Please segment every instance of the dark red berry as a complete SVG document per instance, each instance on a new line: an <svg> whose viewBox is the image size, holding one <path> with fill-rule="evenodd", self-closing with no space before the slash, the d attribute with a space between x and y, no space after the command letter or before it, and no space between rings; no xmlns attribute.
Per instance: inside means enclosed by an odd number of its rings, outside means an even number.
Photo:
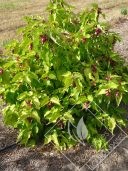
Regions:
<svg viewBox="0 0 128 171"><path fill-rule="evenodd" d="M86 40L85 36L83 39L82 37L82 43L86 43L87 38Z"/></svg>
<svg viewBox="0 0 128 171"><path fill-rule="evenodd" d="M33 120L33 118L32 117L28 117L27 119L30 124Z"/></svg>
<svg viewBox="0 0 128 171"><path fill-rule="evenodd" d="M47 105L47 106L50 110L53 106L53 103L51 102L50 101Z"/></svg>
<svg viewBox="0 0 128 171"><path fill-rule="evenodd" d="M111 59L110 60L110 65L114 67L116 64L116 62Z"/></svg>
<svg viewBox="0 0 128 171"><path fill-rule="evenodd" d="M42 44L43 44L48 41L48 37L45 35L41 35L40 38Z"/></svg>
<svg viewBox="0 0 128 171"><path fill-rule="evenodd" d="M96 65L92 65L91 67L93 72L95 72L93 73L97 72L97 68Z"/></svg>
<svg viewBox="0 0 128 171"><path fill-rule="evenodd" d="M18 57L16 57L16 61L19 62L20 58Z"/></svg>
<svg viewBox="0 0 128 171"><path fill-rule="evenodd" d="M49 80L49 77L45 77L45 80Z"/></svg>
<svg viewBox="0 0 128 171"><path fill-rule="evenodd" d="M32 50L33 49L33 45L32 42L29 46L29 49Z"/></svg>
<svg viewBox="0 0 128 171"><path fill-rule="evenodd" d="M95 32L95 36L96 34L97 36L102 33L102 30L100 28L96 28Z"/></svg>
<svg viewBox="0 0 128 171"><path fill-rule="evenodd" d="M2 75L4 71L2 70L4 69L0 68L0 75Z"/></svg>
<svg viewBox="0 0 128 171"><path fill-rule="evenodd" d="M77 19L76 19L74 19L73 22L75 25L80 23L79 22Z"/></svg>

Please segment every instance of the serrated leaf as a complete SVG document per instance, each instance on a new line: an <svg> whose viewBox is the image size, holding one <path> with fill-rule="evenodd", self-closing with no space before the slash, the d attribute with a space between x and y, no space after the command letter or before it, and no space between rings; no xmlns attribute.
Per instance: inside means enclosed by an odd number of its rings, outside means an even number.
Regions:
<svg viewBox="0 0 128 171"><path fill-rule="evenodd" d="M115 118L110 117L110 118L107 119L107 124L112 133L113 133L114 130L116 126L116 123Z"/></svg>
<svg viewBox="0 0 128 171"><path fill-rule="evenodd" d="M40 100L41 107L42 107L49 103L49 98L50 97L46 96L44 98Z"/></svg>
<svg viewBox="0 0 128 171"><path fill-rule="evenodd" d="M24 81L28 83L29 84L31 84L31 80L29 76L30 75L25 74L24 79Z"/></svg>
<svg viewBox="0 0 128 171"><path fill-rule="evenodd" d="M40 117L37 111L32 111L31 115L30 116L34 118L34 120L35 118L37 122L40 123Z"/></svg>
<svg viewBox="0 0 128 171"><path fill-rule="evenodd" d="M51 102L56 104L59 105L60 105L60 102L58 97L52 97L50 100Z"/></svg>
<svg viewBox="0 0 128 171"><path fill-rule="evenodd" d="M67 71L64 75L63 73L63 81L65 85L65 87L69 87L72 83L73 81L72 77L72 73L68 71L68 73Z"/></svg>
<svg viewBox="0 0 128 171"><path fill-rule="evenodd" d="M38 76L33 72L28 72L29 77L32 79L38 80Z"/></svg>
<svg viewBox="0 0 128 171"><path fill-rule="evenodd" d="M111 82L107 84L106 87L110 89L117 89L119 85L117 83Z"/></svg>
<svg viewBox="0 0 128 171"><path fill-rule="evenodd" d="M74 120L73 116L72 115L71 110L70 110L66 112L65 111L63 118L64 121L68 121L73 122Z"/></svg>
<svg viewBox="0 0 128 171"><path fill-rule="evenodd" d="M25 92L21 93L18 97L17 100L24 100L27 96L27 92Z"/></svg>
<svg viewBox="0 0 128 171"><path fill-rule="evenodd" d="M4 71L3 76L2 74L2 79L3 83L8 84L9 84L10 80L10 72L8 71Z"/></svg>
<svg viewBox="0 0 128 171"><path fill-rule="evenodd" d="M98 90L97 96L98 95L106 94L106 90L108 89L102 89Z"/></svg>
<svg viewBox="0 0 128 171"><path fill-rule="evenodd" d="M4 68L7 69L16 63L14 62L16 61L10 61L4 65Z"/></svg>
<svg viewBox="0 0 128 171"><path fill-rule="evenodd" d="M54 131L54 133L52 135L52 140L58 148L59 146L58 135L56 131Z"/></svg>
<svg viewBox="0 0 128 171"><path fill-rule="evenodd" d="M47 110L44 115L45 118L49 120L49 123L55 123L57 120L58 119L60 118L60 110L57 108L53 107L51 110Z"/></svg>
<svg viewBox="0 0 128 171"><path fill-rule="evenodd" d="M39 99L35 96L34 97L33 95L32 100L36 107L37 108L39 109L40 107L40 103Z"/></svg>
<svg viewBox="0 0 128 171"><path fill-rule="evenodd" d="M23 80L23 74L21 73L16 74L13 78L12 81L13 82L20 82L18 81L22 82Z"/></svg>

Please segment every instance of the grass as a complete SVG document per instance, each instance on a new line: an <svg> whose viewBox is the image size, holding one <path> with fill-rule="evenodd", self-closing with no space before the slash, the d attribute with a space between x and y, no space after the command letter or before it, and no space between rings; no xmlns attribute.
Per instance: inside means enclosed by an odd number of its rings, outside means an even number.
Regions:
<svg viewBox="0 0 128 171"><path fill-rule="evenodd" d="M15 10L25 5L26 3L27 1L27 3L31 1L29 0L21 0L23 1L19 0L0 0L0 10L4 10L2 11L9 10Z"/></svg>
<svg viewBox="0 0 128 171"><path fill-rule="evenodd" d="M5 10L5 9L9 10L12 9L16 9L17 6L13 3L1 3L0 6L0 10Z"/></svg>
<svg viewBox="0 0 128 171"><path fill-rule="evenodd" d="M0 0L0 33L1 31L0 38L0 46L1 46L13 38L17 37L16 36L16 32L17 28L21 27L25 24L22 18L27 15L41 14L46 15L45 8L49 0ZM79 11L88 6L92 3L96 1L106 14L106 17L109 22L112 23L117 22L120 17L124 17L125 16L121 15L121 9L124 7L128 8L128 0L66 0L75 6L76 7L76 11Z"/></svg>

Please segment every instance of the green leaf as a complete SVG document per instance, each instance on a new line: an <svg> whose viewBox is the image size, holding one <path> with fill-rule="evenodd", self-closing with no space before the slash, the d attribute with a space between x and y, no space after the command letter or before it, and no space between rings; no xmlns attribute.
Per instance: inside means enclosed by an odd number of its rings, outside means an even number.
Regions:
<svg viewBox="0 0 128 171"><path fill-rule="evenodd" d="M117 106L119 106L121 102L123 96L122 93L119 93L117 97L116 95L116 98Z"/></svg>
<svg viewBox="0 0 128 171"><path fill-rule="evenodd" d="M31 111L33 112L29 115L32 117L35 119L37 119L35 120L39 123L42 123L40 121L40 117L37 111Z"/></svg>
<svg viewBox="0 0 128 171"><path fill-rule="evenodd" d="M20 94L17 99L18 100L22 101L23 100L28 96L27 93L28 92L24 92Z"/></svg>
<svg viewBox="0 0 128 171"><path fill-rule="evenodd" d="M113 133L114 130L116 126L116 123L115 118L110 117L110 118L107 119L107 124L112 133Z"/></svg>
<svg viewBox="0 0 128 171"><path fill-rule="evenodd" d="M61 114L60 113L60 109L58 108L52 107L52 109L51 110L47 110L44 115L45 118L49 120L49 123L54 123L60 118Z"/></svg>
<svg viewBox="0 0 128 171"><path fill-rule="evenodd" d="M31 84L31 80L29 76L29 75L26 74L24 77L24 81L28 83L29 84Z"/></svg>
<svg viewBox="0 0 128 171"><path fill-rule="evenodd" d="M68 110L70 111L65 112L63 116L63 119L66 123L68 121L73 122L74 120L74 118L73 118L71 110Z"/></svg>
<svg viewBox="0 0 128 171"><path fill-rule="evenodd" d="M5 88L1 87L0 90L0 94L2 94L5 90Z"/></svg>
<svg viewBox="0 0 128 171"><path fill-rule="evenodd" d="M48 96L44 96L40 101L41 107L42 107L49 103L49 97Z"/></svg>
<svg viewBox="0 0 128 171"><path fill-rule="evenodd" d="M11 76L10 77L10 72L8 71L4 71L3 76L2 74L2 79L3 83L8 84L9 84Z"/></svg>
<svg viewBox="0 0 128 171"><path fill-rule="evenodd" d="M36 143L37 142L33 139L32 139L28 141L27 146L33 148L31 147L35 147Z"/></svg>
<svg viewBox="0 0 128 171"><path fill-rule="evenodd" d="M84 75L88 78L86 79L94 80L94 77L92 76L92 72L90 68L86 68L84 71Z"/></svg>
<svg viewBox="0 0 128 171"><path fill-rule="evenodd" d="M24 73L20 72L18 73L13 77L12 82L23 82L23 74Z"/></svg>
<svg viewBox="0 0 128 171"><path fill-rule="evenodd" d="M52 33L50 33L50 38L52 39L54 43L60 46L62 46L57 42L56 38L53 37Z"/></svg>
<svg viewBox="0 0 128 171"><path fill-rule="evenodd" d="M4 68L7 69L10 67L13 67L11 66L15 64L15 61L10 61L4 65Z"/></svg>
<svg viewBox="0 0 128 171"><path fill-rule="evenodd" d="M67 87L71 86L71 85L73 81L72 77L72 73L68 71L68 73L67 71L64 75L63 73L63 81L65 85L65 87Z"/></svg>
<svg viewBox="0 0 128 171"><path fill-rule="evenodd" d="M51 102L56 104L59 105L60 105L60 102L58 97L52 97L50 100Z"/></svg>
<svg viewBox="0 0 128 171"><path fill-rule="evenodd" d="M58 135L56 131L54 131L54 133L52 135L52 139L56 146L59 147L59 144Z"/></svg>
<svg viewBox="0 0 128 171"><path fill-rule="evenodd" d="M49 144L52 140L53 142L59 149L59 144L60 146L58 139L58 135L56 131L55 130L52 134L51 132L51 135L47 134L45 137L45 141L44 144Z"/></svg>
<svg viewBox="0 0 128 171"><path fill-rule="evenodd" d="M26 130L21 131L21 132L18 137L18 138L21 142L23 144L27 145L29 139L30 139L32 131L31 133L31 131L26 129Z"/></svg>
<svg viewBox="0 0 128 171"><path fill-rule="evenodd" d="M106 90L108 89L104 89L100 88L98 91L97 95L99 95L106 94Z"/></svg>
<svg viewBox="0 0 128 171"><path fill-rule="evenodd" d="M18 120L18 114L14 111L11 110L11 107L9 111L8 109L4 114L4 122L6 125L10 125L14 127L14 129L17 125L16 124Z"/></svg>
<svg viewBox="0 0 128 171"><path fill-rule="evenodd" d="M119 84L112 82L109 83L105 86L110 89L117 89L119 85Z"/></svg>
<svg viewBox="0 0 128 171"><path fill-rule="evenodd" d="M85 96L79 96L78 98L78 102L77 100L76 104L82 104L86 102L87 101L87 97Z"/></svg>
<svg viewBox="0 0 128 171"><path fill-rule="evenodd" d="M37 109L40 109L40 103L39 99L35 96L34 97L33 95L32 100Z"/></svg>
<svg viewBox="0 0 128 171"><path fill-rule="evenodd" d="M93 101L93 96L92 95L88 95L87 98L88 101L91 102Z"/></svg>
<svg viewBox="0 0 128 171"><path fill-rule="evenodd" d="M30 78L33 79L38 80L38 76L33 72L28 72Z"/></svg>

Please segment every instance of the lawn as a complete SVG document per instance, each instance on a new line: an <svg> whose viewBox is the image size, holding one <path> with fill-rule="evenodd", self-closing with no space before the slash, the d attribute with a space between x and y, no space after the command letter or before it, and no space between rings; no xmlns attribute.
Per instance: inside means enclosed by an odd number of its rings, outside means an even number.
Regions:
<svg viewBox="0 0 128 171"><path fill-rule="evenodd" d="M5 44L10 40L16 36L16 30L21 27L25 24L22 18L27 15L40 14L46 15L45 8L47 4L50 1L46 0L4 0L0 0L0 22L1 20L0 27L0 47ZM121 8L128 6L128 1L126 0L96 0L98 1L90 0L68 0L70 3L74 5L76 9L74 10L79 11L94 2L98 3L99 5L103 10L106 14L106 17L108 21L111 21L111 23L114 23L118 21L119 17L121 17Z"/></svg>

